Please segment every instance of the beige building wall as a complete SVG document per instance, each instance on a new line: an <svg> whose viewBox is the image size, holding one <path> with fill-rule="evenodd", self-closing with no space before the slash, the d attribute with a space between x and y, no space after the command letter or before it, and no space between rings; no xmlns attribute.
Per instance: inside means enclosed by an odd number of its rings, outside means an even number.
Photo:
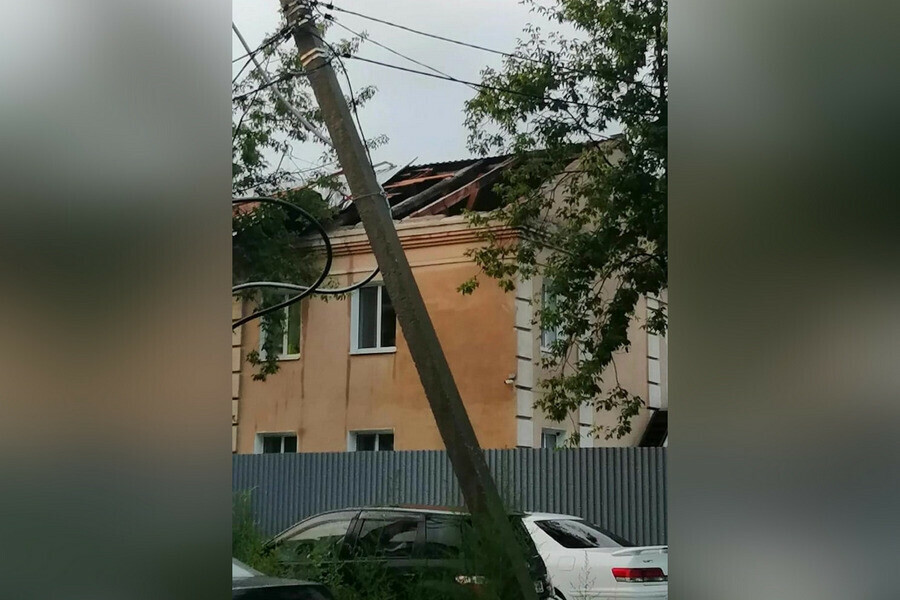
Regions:
<svg viewBox="0 0 900 600"><path fill-rule="evenodd" d="M237 409L236 448L239 453L254 453L257 433L297 433L299 452L347 451L348 432L356 430L392 430L395 450L444 448L399 325L395 353L352 355L350 346L351 300L324 300L319 297L302 301L301 351L298 359L281 361L281 370L264 382L252 381L253 367L244 361L236 382ZM515 387L507 381L516 371L513 297L488 280L470 296L462 296L455 288L479 270L464 253L477 243L475 234L460 217L438 217L398 223L397 229L479 440L484 448L507 448L516 446ZM335 258L332 273L338 286L363 279L375 265L362 228L355 228L332 233ZM258 323L244 325L239 337L242 357L259 345Z"/></svg>
<svg viewBox="0 0 900 600"><path fill-rule="evenodd" d="M541 295L542 280L519 281L515 293L504 293L492 280L481 275L481 286L471 295L463 296L456 290L460 283L481 272L465 253L479 244L476 234L461 217L428 217L400 221L396 227L479 440L483 448L540 447L544 429L581 433L581 446L632 446L638 444L652 412L646 407L632 421L632 433L618 440L589 435L594 426L615 424L616 415L584 406L561 423L553 422L533 407L543 376L540 325L535 322ZM346 451L349 431L393 431L395 450L443 449L443 444L398 324L396 351L378 354L351 354L351 300L316 297L302 301L301 349L299 358L280 361L280 371L263 382L252 380L255 369L245 361L248 352L259 347L259 322L252 322L235 331L233 338L233 451L250 454L256 450L257 433L295 433L299 452ZM650 408L667 408L666 340L643 330L649 301L641 299L630 327L631 350L616 356L617 379L628 390L641 396ZM331 234L335 255L332 273L335 285L344 286L364 278L376 265L362 227L341 229ZM610 368L603 379L611 385L616 377ZM235 304L235 316L250 309ZM649 299L650 308L666 300Z"/></svg>
<svg viewBox="0 0 900 600"><path fill-rule="evenodd" d="M580 435L580 446L585 447L633 446L638 444L651 416L651 380L660 381L660 367L668 358L658 350L653 352L658 358L650 358L651 338L643 328L647 314L647 300L640 299L635 309L636 317L629 326L630 350L615 355L615 370L611 367L604 372L603 378L606 385L611 386L617 382L630 392L639 395L646 405L632 420L632 431L621 438L606 439L603 435L596 436L591 433L596 426L615 426L617 418L616 413L596 410L585 404L562 422L552 421L540 411L530 407L541 392L541 383L549 374L542 366L542 359L545 355L541 348L541 326L537 321L543 283L540 277L532 280L518 282L516 295L517 359L517 376L516 385L519 402L517 408L517 444L521 447L540 447L542 433L546 430L563 432L567 437L578 431ZM577 363L579 351L573 350L569 358L572 364Z"/></svg>
<svg viewBox="0 0 900 600"><path fill-rule="evenodd" d="M630 325L628 334L631 345L629 352L618 353L615 358L615 371L611 366L603 375L604 382L609 386L617 381L627 390L643 399L645 407L632 420L632 432L623 437L607 439L590 435L595 426L613 426L618 415L607 411L597 411L589 406L583 406L562 422L551 421L539 411L529 408L540 392L540 381L548 375L541 366L542 352L540 347L541 327L536 322L541 300L542 279L537 277L533 280L517 281L516 300L517 357L517 444L521 447L540 447L542 432L546 430L561 431L567 436L579 432L581 447L606 446L633 446L638 444L651 416L650 407L658 408L661 400L667 405L667 387L665 383L667 352L665 337L649 336L643 327L646 320L648 307L646 298L640 299L635 309L635 318ZM575 160L567 168L568 173L561 174L545 185L544 189L558 208L568 198L570 185L576 184L581 176L578 171L579 161ZM573 364L578 361L578 351L574 350L569 358ZM611 156L611 160L617 160L623 155L616 149ZM611 294L614 286L611 282L604 291Z"/></svg>

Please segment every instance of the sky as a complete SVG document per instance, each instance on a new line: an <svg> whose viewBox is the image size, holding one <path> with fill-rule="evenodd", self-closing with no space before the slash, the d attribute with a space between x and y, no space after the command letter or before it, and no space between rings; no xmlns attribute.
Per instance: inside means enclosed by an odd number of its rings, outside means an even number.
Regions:
<svg viewBox="0 0 900 600"><path fill-rule="evenodd" d="M369 138L382 133L389 137L388 143L373 152L373 162L388 161L400 167L412 161L418 163L454 160L471 156L466 144L467 131L464 125L464 103L476 93L467 86L350 60L346 65L354 88L375 85L378 93L359 112L364 131ZM517 0L333 0L336 6L428 32L504 51L513 51L526 23L534 23L547 30L552 27ZM479 73L486 66L500 68L503 57L421 36L340 12L334 11L335 18L355 31L366 31L372 39L457 78L477 82L481 80ZM267 35L279 28L280 22L279 0L233 0L233 20L252 49L257 47ZM364 43L358 52L359 56L416 69L424 69L369 43ZM321 155L321 147L311 146L294 151L301 167ZM351 36L346 31L334 26L328 33L335 40ZM244 54L244 49L233 33L233 59ZM235 72L244 62L235 64Z"/></svg>

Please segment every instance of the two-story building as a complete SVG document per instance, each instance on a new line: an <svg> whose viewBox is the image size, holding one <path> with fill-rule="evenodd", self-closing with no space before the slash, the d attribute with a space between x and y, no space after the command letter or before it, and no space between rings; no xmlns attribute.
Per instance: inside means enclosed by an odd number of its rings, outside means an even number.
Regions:
<svg viewBox="0 0 900 600"><path fill-rule="evenodd" d="M480 244L479 234L460 213L464 209L487 210L497 205L491 187L510 162L506 156L404 167L384 183L398 233L479 440L483 448L542 447L560 445L566 434L579 430L582 445L661 445L665 439L667 341L640 328L644 317L658 300L641 301L631 331L631 351L616 358L618 381L649 404L634 420L633 433L623 439L609 440L589 436L593 425L614 423L615 415L584 407L563 423L551 422L533 407L541 379L541 352L556 333L542 330L534 321L541 292L540 280L520 281L514 293L505 293L488 278L471 296L458 293L457 286L480 271L466 252ZM342 300L311 297L286 310L288 322L281 347L279 373L257 382L245 356L260 343L258 322L252 322L233 332L233 450L237 453L414 450L443 449L443 444L387 292L378 279ZM343 206L339 226L329 231L335 255L331 275L338 285L348 285L363 279L375 266L375 260L353 205ZM235 301L235 317L251 309ZM497 233L515 236L512 230Z"/></svg>

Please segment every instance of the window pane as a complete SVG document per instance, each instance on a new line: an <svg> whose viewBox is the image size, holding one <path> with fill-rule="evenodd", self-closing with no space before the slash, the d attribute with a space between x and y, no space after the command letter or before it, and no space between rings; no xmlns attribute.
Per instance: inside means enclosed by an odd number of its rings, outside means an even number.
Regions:
<svg viewBox="0 0 900 600"><path fill-rule="evenodd" d="M542 435L542 448L554 448L558 447L559 443L559 432L544 432Z"/></svg>
<svg viewBox="0 0 900 600"><path fill-rule="evenodd" d="M426 558L456 558L460 556L462 549L462 535L459 521L451 519L430 519L426 523L426 531L425 554Z"/></svg>
<svg viewBox="0 0 900 600"><path fill-rule="evenodd" d="M542 329L541 334L541 347L547 349L551 348L553 344L557 338L557 332L554 330L546 329Z"/></svg>
<svg viewBox="0 0 900 600"><path fill-rule="evenodd" d="M549 349L558 338L558 334L557 330L542 326L541 333L541 348ZM550 284L549 280L545 280L542 289L542 310L552 310L556 300L550 291Z"/></svg>
<svg viewBox="0 0 900 600"><path fill-rule="evenodd" d="M376 434L356 434L356 451L374 451L375 449Z"/></svg>
<svg viewBox="0 0 900 600"><path fill-rule="evenodd" d="M300 350L300 322L301 320L300 301L287 308L287 321L286 325L287 341L286 347L284 353L291 355L299 354Z"/></svg>
<svg viewBox="0 0 900 600"><path fill-rule="evenodd" d="M412 556L415 547L415 543L418 533L418 521L412 520L399 520L388 524L383 530L383 534L381 540L381 555L388 558L400 558Z"/></svg>
<svg viewBox="0 0 900 600"><path fill-rule="evenodd" d="M281 453L281 444L282 438L278 436L266 436L262 438L263 444L263 453Z"/></svg>
<svg viewBox="0 0 900 600"><path fill-rule="evenodd" d="M631 545L624 540L614 535L584 521L572 520L556 520L552 521L536 521L537 526L544 531L558 543L567 548L612 548Z"/></svg>
<svg viewBox="0 0 900 600"><path fill-rule="evenodd" d="M375 556L387 558L404 558L412 555L418 530L418 521L407 519L372 519L363 521L355 551L361 556Z"/></svg>
<svg viewBox="0 0 900 600"><path fill-rule="evenodd" d="M378 451L393 451L394 447L394 434L378 434Z"/></svg>
<svg viewBox="0 0 900 600"><path fill-rule="evenodd" d="M294 436L284 436L284 442L283 451L286 453L295 453L297 450L297 438Z"/></svg>
<svg viewBox="0 0 900 600"><path fill-rule="evenodd" d="M287 540L291 542L304 541L315 541L328 540L333 542L342 539L346 534L349 529L352 519L341 519L318 524L298 533Z"/></svg>
<svg viewBox="0 0 900 600"><path fill-rule="evenodd" d="M351 519L338 519L315 525L292 536L279 545L277 555L279 561L287 562L304 561L316 553L319 557L332 555L339 547L348 531L352 521Z"/></svg>
<svg viewBox="0 0 900 600"><path fill-rule="evenodd" d="M358 336L357 345L360 349L376 347L377 307L377 301L378 287L365 287L359 290L358 303L359 301L358 314Z"/></svg>
<svg viewBox="0 0 900 600"><path fill-rule="evenodd" d="M392 347L396 345L396 317L393 305L386 288L382 287L381 292L382 297L381 300L381 347Z"/></svg>

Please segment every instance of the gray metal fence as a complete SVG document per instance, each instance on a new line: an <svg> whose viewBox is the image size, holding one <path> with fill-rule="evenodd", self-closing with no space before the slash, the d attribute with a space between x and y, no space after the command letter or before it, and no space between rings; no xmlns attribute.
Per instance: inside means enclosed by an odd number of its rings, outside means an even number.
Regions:
<svg viewBox="0 0 900 600"><path fill-rule="evenodd" d="M463 500L446 454L442 451L399 451L387 452L271 454L267 455L234 455L233 460L233 488L234 492L251 490L254 513L263 532L273 534L304 518L326 510L369 505L411 504L462 506ZM579 515L641 545L665 544L667 540L666 499L666 448L595 448L546 450L536 449L486 450L486 458L503 497L514 509Z"/></svg>

